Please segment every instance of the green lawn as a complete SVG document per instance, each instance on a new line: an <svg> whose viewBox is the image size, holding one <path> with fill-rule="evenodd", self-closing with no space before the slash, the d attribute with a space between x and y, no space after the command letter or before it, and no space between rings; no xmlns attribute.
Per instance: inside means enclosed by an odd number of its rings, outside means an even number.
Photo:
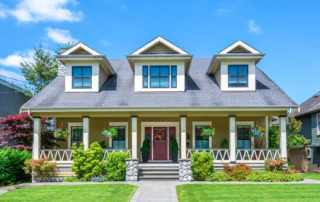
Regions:
<svg viewBox="0 0 320 202"><path fill-rule="evenodd" d="M318 173L306 173L304 174L306 179L309 179L320 180L320 174Z"/></svg>
<svg viewBox="0 0 320 202"><path fill-rule="evenodd" d="M28 187L7 192L7 193L0 195L0 201L130 201L137 188L136 186L125 184L91 184L89 185L68 185L46 186L38 186Z"/></svg>
<svg viewBox="0 0 320 202"><path fill-rule="evenodd" d="M180 202L209 201L215 201L213 200L222 201L320 201L320 184L186 184L177 186L177 190L178 198Z"/></svg>

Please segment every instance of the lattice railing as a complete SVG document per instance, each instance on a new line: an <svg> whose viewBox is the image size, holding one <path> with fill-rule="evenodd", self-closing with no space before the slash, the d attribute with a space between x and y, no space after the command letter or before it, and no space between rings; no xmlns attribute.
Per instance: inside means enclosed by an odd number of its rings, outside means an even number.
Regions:
<svg viewBox="0 0 320 202"><path fill-rule="evenodd" d="M219 163L219 162L223 163L225 162L229 162L229 157L230 159L229 153L229 149L187 149L187 157L190 158L192 154L192 153L197 152L210 152L210 153L213 157L214 158L214 162Z"/></svg>
<svg viewBox="0 0 320 202"><path fill-rule="evenodd" d="M44 158L42 159L48 158L49 161L60 162L68 162L72 161L72 157L73 149L41 149L40 152L40 158Z"/></svg>
<svg viewBox="0 0 320 202"><path fill-rule="evenodd" d="M260 162L267 160L268 158L272 158L275 159L279 157L280 157L280 149L237 149L236 152L236 161L239 162L255 162L262 161Z"/></svg>

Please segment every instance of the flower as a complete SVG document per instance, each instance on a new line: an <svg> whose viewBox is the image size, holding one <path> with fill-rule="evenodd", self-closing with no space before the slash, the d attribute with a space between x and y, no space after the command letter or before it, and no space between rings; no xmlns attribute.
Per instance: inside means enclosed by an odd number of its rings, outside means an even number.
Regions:
<svg viewBox="0 0 320 202"><path fill-rule="evenodd" d="M62 130L66 128L64 127L63 125L61 128Z"/></svg>
<svg viewBox="0 0 320 202"><path fill-rule="evenodd" d="M207 126L210 128L212 128L212 126L210 125Z"/></svg>

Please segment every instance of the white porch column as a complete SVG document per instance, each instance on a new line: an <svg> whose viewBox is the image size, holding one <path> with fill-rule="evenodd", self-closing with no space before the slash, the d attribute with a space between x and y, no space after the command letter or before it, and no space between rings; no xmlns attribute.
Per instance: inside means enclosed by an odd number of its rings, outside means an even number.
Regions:
<svg viewBox="0 0 320 202"><path fill-rule="evenodd" d="M287 123L286 119L286 115L283 115L279 116L279 124L280 140L280 154L282 158L287 158L287 131L286 127Z"/></svg>
<svg viewBox="0 0 320 202"><path fill-rule="evenodd" d="M265 119L265 137L266 139L265 138L266 144L266 148L269 148L269 116L266 116Z"/></svg>
<svg viewBox="0 0 320 202"><path fill-rule="evenodd" d="M39 117L34 117L33 122L33 141L32 154L32 158L34 159L38 159L40 154L41 142L41 118Z"/></svg>
<svg viewBox="0 0 320 202"><path fill-rule="evenodd" d="M89 139L89 122L90 120L89 116L83 116L83 138L84 150L87 150L89 147L90 142Z"/></svg>
<svg viewBox="0 0 320 202"><path fill-rule="evenodd" d="M132 158L136 158L138 157L137 154L137 128L138 128L137 125L137 116L133 116L131 117L132 131L132 138L131 136L132 140Z"/></svg>
<svg viewBox="0 0 320 202"><path fill-rule="evenodd" d="M186 118L188 118L184 115L182 116L181 117L181 147L180 145L181 151L181 159L185 159L187 157L186 154Z"/></svg>
<svg viewBox="0 0 320 202"><path fill-rule="evenodd" d="M234 115L230 115L229 118L229 142L230 158L230 162L231 164L235 164L236 160L236 116Z"/></svg>

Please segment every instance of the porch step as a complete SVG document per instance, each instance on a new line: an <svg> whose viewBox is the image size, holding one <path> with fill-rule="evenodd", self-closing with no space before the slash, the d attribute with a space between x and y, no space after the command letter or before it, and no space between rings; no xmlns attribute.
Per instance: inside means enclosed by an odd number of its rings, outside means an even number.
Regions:
<svg viewBox="0 0 320 202"><path fill-rule="evenodd" d="M178 180L179 178L179 167L177 163L169 163L164 164L162 163L157 164L153 163L149 163L147 164L140 164L138 167L139 171L138 172L139 176L138 174L140 180Z"/></svg>

